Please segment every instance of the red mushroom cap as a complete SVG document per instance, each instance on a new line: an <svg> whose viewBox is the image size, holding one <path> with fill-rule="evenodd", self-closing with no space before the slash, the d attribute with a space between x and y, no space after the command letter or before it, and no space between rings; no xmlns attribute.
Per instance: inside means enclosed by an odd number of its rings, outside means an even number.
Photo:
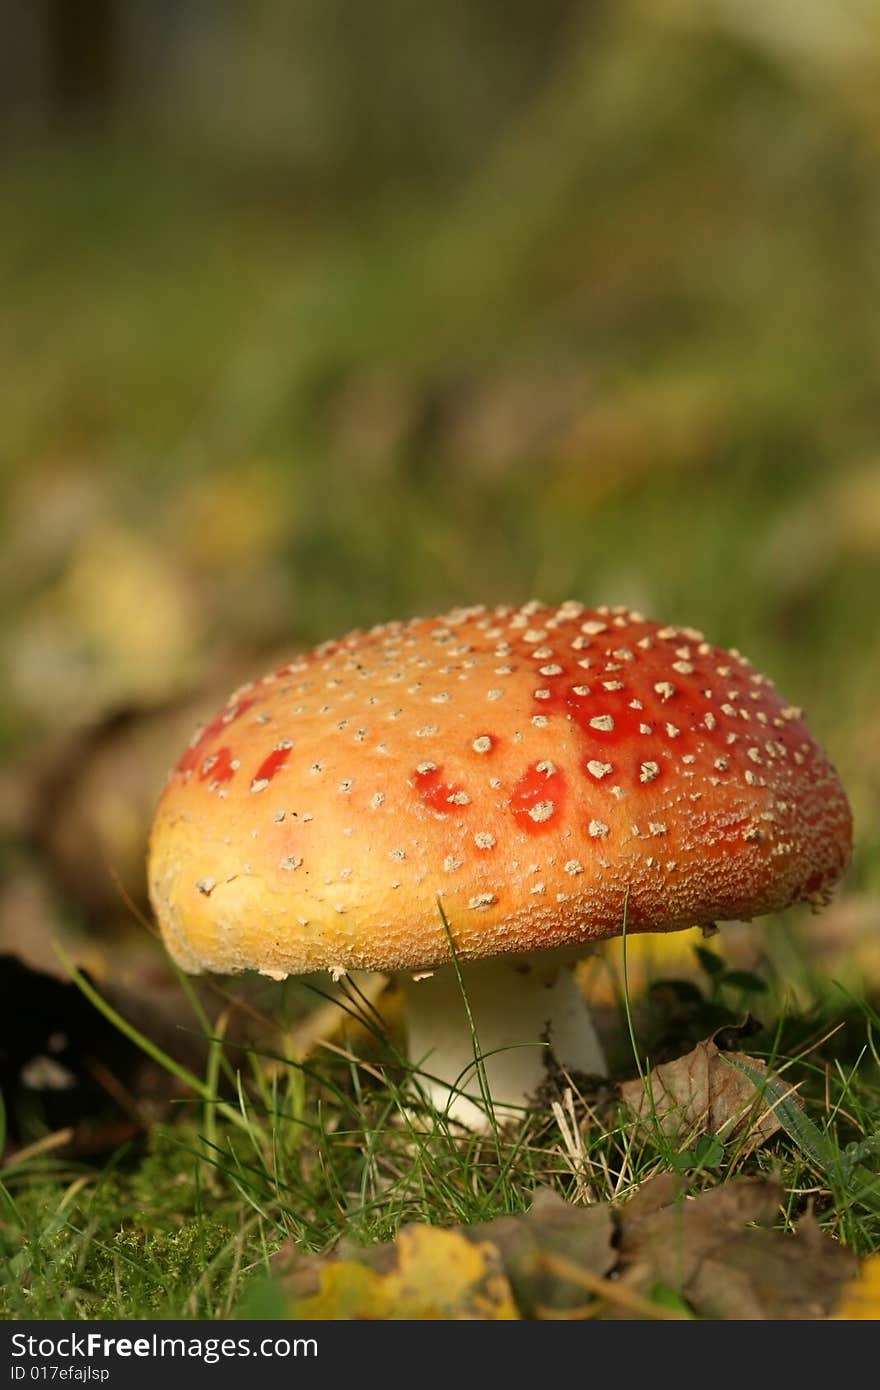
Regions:
<svg viewBox="0 0 880 1390"><path fill-rule="evenodd" d="M326 968L428 969L450 958L439 897L463 959L573 946L620 933L626 904L628 930L665 930L774 911L802 899L823 901L851 853L851 814L838 777L800 715L739 653L719 649L690 628L663 627L625 609L589 609L571 601L559 607L475 608L380 627L325 644L241 690L190 745L173 771L159 806L151 843L149 889L171 953L186 969L231 972L252 967L275 976Z"/></svg>

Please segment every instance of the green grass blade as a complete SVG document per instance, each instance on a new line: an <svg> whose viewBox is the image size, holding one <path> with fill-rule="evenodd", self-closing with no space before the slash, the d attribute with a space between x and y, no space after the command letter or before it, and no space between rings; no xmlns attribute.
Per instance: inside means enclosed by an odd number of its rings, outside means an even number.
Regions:
<svg viewBox="0 0 880 1390"><path fill-rule="evenodd" d="M824 1173L830 1178L835 1179L839 1177L840 1166L835 1149L824 1134L807 1115L794 1098L791 1088L772 1077L768 1077L747 1062L721 1054L724 1061L746 1075L753 1083L761 1096L769 1101L772 1111L785 1132L805 1155Z"/></svg>
<svg viewBox="0 0 880 1390"><path fill-rule="evenodd" d="M205 1102L215 1102L218 1113L250 1135L253 1127L246 1117L232 1106L218 1101L206 1082L172 1057L146 1036L120 1014L104 999L87 978L76 966L61 946L56 943L55 951L73 981L88 1000L113 1026L160 1066L192 1090Z"/></svg>

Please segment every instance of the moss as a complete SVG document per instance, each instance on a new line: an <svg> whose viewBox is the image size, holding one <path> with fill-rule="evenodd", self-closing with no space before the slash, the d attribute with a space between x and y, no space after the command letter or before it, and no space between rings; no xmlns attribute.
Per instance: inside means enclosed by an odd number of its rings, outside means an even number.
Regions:
<svg viewBox="0 0 880 1390"><path fill-rule="evenodd" d="M94 1318L216 1316L225 1308L233 1266L259 1259L264 1248L242 1219L251 1212L233 1190L205 1191L210 1175L195 1154L197 1131L183 1125L178 1131L154 1129L142 1154L129 1153L126 1163L107 1173L36 1177L13 1192L0 1227L0 1317L67 1316Z"/></svg>

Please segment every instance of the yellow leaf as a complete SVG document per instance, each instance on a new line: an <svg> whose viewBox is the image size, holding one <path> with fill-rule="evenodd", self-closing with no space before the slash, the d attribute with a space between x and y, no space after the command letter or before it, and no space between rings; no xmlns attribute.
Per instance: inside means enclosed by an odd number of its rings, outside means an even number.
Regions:
<svg viewBox="0 0 880 1390"><path fill-rule="evenodd" d="M519 1316L496 1248L489 1242L473 1243L455 1232L422 1225L404 1227L393 1249L394 1262L389 1269L378 1269L352 1259L327 1263L317 1269L318 1289L294 1298L288 1316L299 1319L339 1320L452 1319L513 1320Z"/></svg>
<svg viewBox="0 0 880 1390"><path fill-rule="evenodd" d="M864 1262L857 1277L844 1288L842 1300L835 1317L839 1320L880 1320L880 1255L874 1255Z"/></svg>

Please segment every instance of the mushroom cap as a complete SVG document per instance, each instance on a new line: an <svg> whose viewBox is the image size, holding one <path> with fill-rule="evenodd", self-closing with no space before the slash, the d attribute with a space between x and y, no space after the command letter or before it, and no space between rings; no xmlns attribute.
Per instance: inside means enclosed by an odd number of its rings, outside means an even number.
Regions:
<svg viewBox="0 0 880 1390"><path fill-rule="evenodd" d="M275 977L323 969L425 970L450 959L440 900L462 959L576 946L621 933L626 909L627 931L666 930L775 911L799 900L822 902L850 859L852 829L849 805L836 773L801 717L740 654L711 645L694 629L662 626L624 608L594 609L570 601L562 605L460 609L439 617L392 623L328 642L236 692L222 711L195 737L172 772L158 808L151 840L149 875L152 902L171 953L187 971L256 969Z"/></svg>

